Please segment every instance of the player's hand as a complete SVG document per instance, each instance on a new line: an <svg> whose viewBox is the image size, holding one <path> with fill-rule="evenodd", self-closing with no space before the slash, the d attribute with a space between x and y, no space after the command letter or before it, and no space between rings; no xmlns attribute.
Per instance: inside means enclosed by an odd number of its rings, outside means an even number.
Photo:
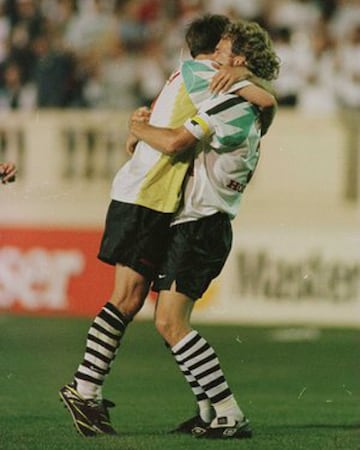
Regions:
<svg viewBox="0 0 360 450"><path fill-rule="evenodd" d="M131 157L135 151L136 144L138 143L138 139L132 134L129 134L128 138L127 138L125 146L127 154L128 153Z"/></svg>
<svg viewBox="0 0 360 450"><path fill-rule="evenodd" d="M141 107L137 109L131 114L129 122L129 129L131 126L132 122L143 122L147 123L149 121L151 113L151 111L149 108L145 107Z"/></svg>
<svg viewBox="0 0 360 450"><path fill-rule="evenodd" d="M226 92L235 82L240 81L246 79L253 74L244 66L231 67L229 66L223 66L214 76L210 84L210 91L215 94L222 92Z"/></svg>
<svg viewBox="0 0 360 450"><path fill-rule="evenodd" d="M15 176L17 171L14 163L0 163L0 179L3 184L4 184L15 181Z"/></svg>

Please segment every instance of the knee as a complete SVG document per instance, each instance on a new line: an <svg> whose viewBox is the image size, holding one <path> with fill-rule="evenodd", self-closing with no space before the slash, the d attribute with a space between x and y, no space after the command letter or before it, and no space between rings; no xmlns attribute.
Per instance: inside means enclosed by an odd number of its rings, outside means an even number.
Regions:
<svg viewBox="0 0 360 450"><path fill-rule="evenodd" d="M159 317L155 317L155 325L158 332L167 343L172 347L178 343L188 332L188 328L183 326L182 324L175 320L169 318Z"/></svg>

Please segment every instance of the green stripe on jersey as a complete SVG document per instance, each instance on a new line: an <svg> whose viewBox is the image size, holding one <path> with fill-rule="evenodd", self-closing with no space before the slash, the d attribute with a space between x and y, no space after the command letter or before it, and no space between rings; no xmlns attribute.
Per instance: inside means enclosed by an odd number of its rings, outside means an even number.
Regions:
<svg viewBox="0 0 360 450"><path fill-rule="evenodd" d="M214 73L216 70L203 63L196 61L189 60L183 63L181 70L187 90L191 95L200 91L204 91L208 88L211 77L210 73Z"/></svg>

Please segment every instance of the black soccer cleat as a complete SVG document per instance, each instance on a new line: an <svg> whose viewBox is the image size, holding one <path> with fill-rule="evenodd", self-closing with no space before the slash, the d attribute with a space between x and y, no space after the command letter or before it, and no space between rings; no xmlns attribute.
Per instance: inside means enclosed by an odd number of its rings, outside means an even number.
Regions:
<svg viewBox="0 0 360 450"><path fill-rule="evenodd" d="M116 406L113 402L104 399L100 403L90 399L84 399L71 383L61 388L59 392L60 398L70 413L75 427L80 434L85 437L93 437L100 434L116 435L117 433L111 425L108 408Z"/></svg>
<svg viewBox="0 0 360 450"><path fill-rule="evenodd" d="M204 422L200 416L201 415L197 415L180 424L179 426L170 432L171 433L187 434L191 434L193 435L197 433L205 432L208 427L209 427L210 423Z"/></svg>
<svg viewBox="0 0 360 450"><path fill-rule="evenodd" d="M245 418L240 422L237 421L231 418L224 417L220 417L213 420L210 425L204 431L200 429L194 429L192 435L197 438L220 439L247 439L252 437L252 431L250 427L250 422Z"/></svg>

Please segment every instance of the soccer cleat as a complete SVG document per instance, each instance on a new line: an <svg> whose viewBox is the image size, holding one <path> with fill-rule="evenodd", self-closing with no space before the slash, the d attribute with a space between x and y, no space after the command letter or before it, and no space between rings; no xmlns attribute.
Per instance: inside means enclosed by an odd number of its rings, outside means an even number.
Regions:
<svg viewBox="0 0 360 450"><path fill-rule="evenodd" d="M220 417L214 419L211 423L204 431L200 429L194 429L192 435L197 438L220 439L244 439L252 437L252 431L250 427L250 422L245 418L240 422L228 417Z"/></svg>
<svg viewBox="0 0 360 450"><path fill-rule="evenodd" d="M178 427L171 431L171 433L190 434L194 435L194 434L198 433L205 432L208 427L209 427L210 423L204 422L200 416L201 415L197 415L180 424Z"/></svg>
<svg viewBox="0 0 360 450"><path fill-rule="evenodd" d="M113 435L117 434L111 424L108 409L116 405L112 402L104 399L100 403L90 399L84 399L71 383L61 388L59 392L60 398L63 402L70 413L75 427L80 434L85 437L92 437L101 434Z"/></svg>

